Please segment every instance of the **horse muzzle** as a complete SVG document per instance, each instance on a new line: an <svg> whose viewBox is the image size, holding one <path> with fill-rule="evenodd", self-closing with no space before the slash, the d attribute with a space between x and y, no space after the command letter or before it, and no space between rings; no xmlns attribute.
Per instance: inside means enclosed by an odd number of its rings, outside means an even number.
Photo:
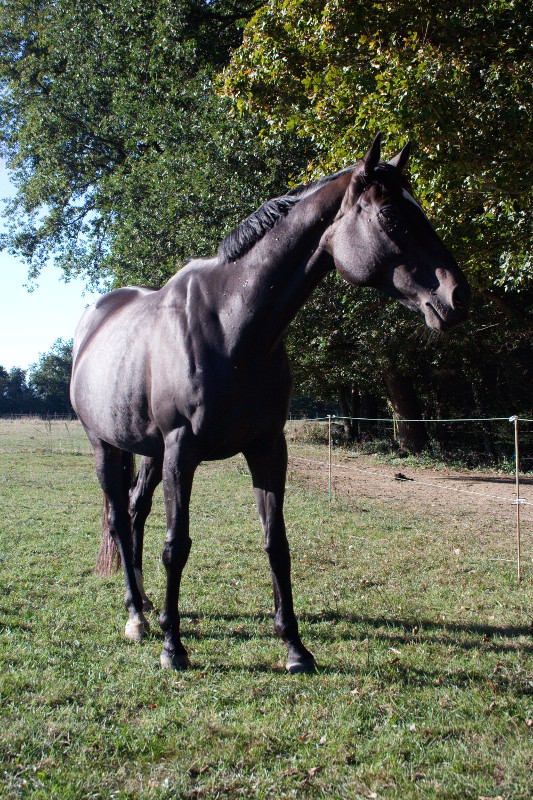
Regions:
<svg viewBox="0 0 533 800"><path fill-rule="evenodd" d="M461 273L458 278L450 276L449 272L442 270L436 270L439 281L438 287L431 291L426 293L419 299L420 309L424 315L426 323L430 328L442 331L447 330L467 320L470 297L470 289L466 280Z"/></svg>

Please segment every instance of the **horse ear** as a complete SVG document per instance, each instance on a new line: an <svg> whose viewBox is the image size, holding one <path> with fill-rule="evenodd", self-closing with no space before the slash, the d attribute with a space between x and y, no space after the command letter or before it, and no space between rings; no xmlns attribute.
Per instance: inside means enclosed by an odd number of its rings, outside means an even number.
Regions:
<svg viewBox="0 0 533 800"><path fill-rule="evenodd" d="M405 166L409 158L411 150L411 145L409 141L400 152L399 154L389 161L389 164L397 168L401 171Z"/></svg>
<svg viewBox="0 0 533 800"><path fill-rule="evenodd" d="M346 213L354 204L358 195L360 194L365 184L365 178L370 179L380 159L381 143L381 133L378 132L370 148L362 160L362 169L355 169L352 174L351 180L342 202L340 212L342 214Z"/></svg>
<svg viewBox="0 0 533 800"><path fill-rule="evenodd" d="M381 132L378 132L374 139L370 148L363 159L364 165L364 172L365 176L370 177L372 174L380 159L381 147Z"/></svg>

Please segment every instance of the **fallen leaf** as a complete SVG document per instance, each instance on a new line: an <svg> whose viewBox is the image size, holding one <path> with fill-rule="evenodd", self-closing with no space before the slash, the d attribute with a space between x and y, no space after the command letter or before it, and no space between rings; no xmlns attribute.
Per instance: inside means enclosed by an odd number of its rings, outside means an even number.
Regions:
<svg viewBox="0 0 533 800"><path fill-rule="evenodd" d="M313 777L319 772L321 768L319 767L313 767L308 770L308 773L309 777Z"/></svg>

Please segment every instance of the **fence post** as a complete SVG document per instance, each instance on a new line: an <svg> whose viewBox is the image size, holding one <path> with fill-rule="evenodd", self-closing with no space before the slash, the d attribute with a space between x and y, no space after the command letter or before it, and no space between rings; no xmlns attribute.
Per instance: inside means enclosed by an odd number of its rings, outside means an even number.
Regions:
<svg viewBox="0 0 533 800"><path fill-rule="evenodd" d="M509 418L509 421L514 423L515 443L515 475L516 497L515 501L516 507L516 526L517 548L517 570L518 586L521 582L521 531L520 508L522 501L520 497L519 466L519 444L518 421L518 415L514 415Z"/></svg>
<svg viewBox="0 0 533 800"><path fill-rule="evenodd" d="M331 420L332 418L330 414L328 414L328 477L328 497L330 502L332 498L332 437Z"/></svg>

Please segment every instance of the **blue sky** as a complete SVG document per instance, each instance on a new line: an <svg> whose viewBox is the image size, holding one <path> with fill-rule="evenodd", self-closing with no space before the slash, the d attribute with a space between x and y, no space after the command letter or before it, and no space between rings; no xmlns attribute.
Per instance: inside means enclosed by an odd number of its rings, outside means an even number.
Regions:
<svg viewBox="0 0 533 800"><path fill-rule="evenodd" d="M70 339L73 335L75 327L85 308L96 296L85 291L84 283L79 280L64 282L58 269L49 265L43 269L35 289L30 293L25 286L27 279L27 270L24 264L4 251L0 251L0 365L8 369L14 366L25 368L38 360L39 355L48 351L57 338ZM0 160L0 198L6 198L14 193L8 177L4 162ZM1 202L0 211L5 206Z"/></svg>

